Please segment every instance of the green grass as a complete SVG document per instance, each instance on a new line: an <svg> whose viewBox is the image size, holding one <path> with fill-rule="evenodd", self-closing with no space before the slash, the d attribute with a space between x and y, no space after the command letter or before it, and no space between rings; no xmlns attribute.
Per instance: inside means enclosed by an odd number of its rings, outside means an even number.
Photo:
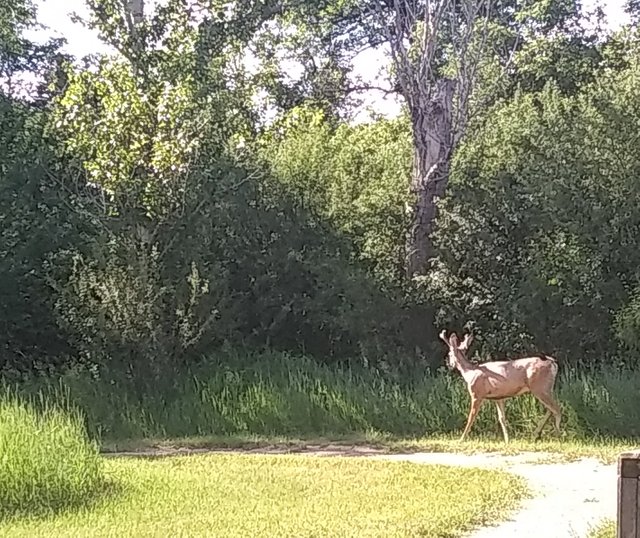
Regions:
<svg viewBox="0 0 640 538"><path fill-rule="evenodd" d="M615 538L616 532L616 522L611 520L606 520L598 526L589 534L589 538Z"/></svg>
<svg viewBox="0 0 640 538"><path fill-rule="evenodd" d="M117 375L96 379L86 372L72 372L54 381L47 379L20 385L20 392L57 405L79 409L86 418L86 426L92 437L107 443L148 438L159 439L190 437L242 437L251 436L296 438L357 436L418 439L460 434L468 412L469 398L464 382L455 374L416 375L411 379L396 378L371 370L325 366L304 358L272 353L259 355L226 355L210 358L200 366L178 376L168 376L143 393L133 381ZM563 427L567 441L578 444L596 439L617 439L625 445L640 437L640 372L625 372L608 369L588 375L565 367L561 373L556 391L564 412ZM518 442L529 437L543 413L542 407L532 396L524 395L507 401L507 412L512 438ZM501 438L495 407L489 401L482 409L472 431L472 437Z"/></svg>
<svg viewBox="0 0 640 538"><path fill-rule="evenodd" d="M111 536L162 537L166 536L267 537L307 536L338 537L451 537L471 528L505 517L528 492L522 479L504 472L377 461L368 459L249 455L207 455L164 458L112 458L105 463L107 474L121 487L121 495L103 500L101 505L48 518L14 521L0 526L0 535L16 537L94 537Z"/></svg>
<svg viewBox="0 0 640 538"><path fill-rule="evenodd" d="M51 512L72 505L78 505L86 502L100 490L102 485L101 462L97 446L89 440L80 421L75 417L54 409L37 412L31 407L16 400L0 400L0 519L26 514Z"/></svg>
<svg viewBox="0 0 640 538"><path fill-rule="evenodd" d="M533 441L527 438L516 439L506 444L498 437L476 436L461 442L456 437L439 436L439 437L391 440L389 446L396 450L457 452L466 454L477 453L495 452L507 455L516 455L524 452L543 453L547 456L545 461L572 461L582 458L593 458L605 463L612 463L616 462L620 453L635 449L639 446L631 440L609 439L594 438L589 440L579 439L570 439L566 440L549 438L538 441Z"/></svg>

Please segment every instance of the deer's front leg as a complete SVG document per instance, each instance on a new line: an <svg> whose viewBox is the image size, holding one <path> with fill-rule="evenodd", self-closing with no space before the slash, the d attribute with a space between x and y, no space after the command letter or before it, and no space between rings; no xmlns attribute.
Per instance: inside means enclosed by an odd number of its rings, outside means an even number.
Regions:
<svg viewBox="0 0 640 538"><path fill-rule="evenodd" d="M472 398L471 405L466 425L462 435L459 441L463 441L470 430L475 420L483 401L482 399L476 398Z"/></svg>

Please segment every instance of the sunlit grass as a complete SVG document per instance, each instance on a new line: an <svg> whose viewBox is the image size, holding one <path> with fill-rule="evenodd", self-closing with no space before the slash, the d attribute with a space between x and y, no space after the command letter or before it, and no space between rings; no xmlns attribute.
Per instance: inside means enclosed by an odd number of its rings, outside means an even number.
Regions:
<svg viewBox="0 0 640 538"><path fill-rule="evenodd" d="M358 367L324 365L304 357L293 357L276 353L259 354L233 354L209 358L200 365L177 376L168 376L142 395L139 385L116 372L97 379L87 372L69 372L54 382L49 378L21 384L16 390L40 400L73 407L85 416L87 429L94 438L109 442L146 438L174 438L198 436L327 437L379 435L409 438L461 434L469 408L469 396L463 380L457 375L446 373L420 373L408 378ZM565 368L559 376L556 393L563 409L563 430L568 441L578 439L640 437L640 374L607 368L591 373ZM544 412L542 407L530 394L507 400L507 414L512 439L528 439ZM472 432L473 437L480 434L498 439L501 435L494 406L488 403L482 407Z"/></svg>
<svg viewBox="0 0 640 538"><path fill-rule="evenodd" d="M390 440L390 446L397 450L414 450L453 452L458 452L466 454L488 452L494 452L506 455L516 455L524 452L543 453L548 456L546 461L571 461L582 458L594 458L604 463L614 463L621 452L629 451L638 445L631 440L606 439L606 438L589 440L579 439L570 439L564 440L551 438L535 441L528 438L513 439L507 445L500 439L483 436L476 436L461 442L455 437L442 436L442 437L394 440Z"/></svg>
<svg viewBox="0 0 640 538"><path fill-rule="evenodd" d="M0 525L0 535L18 538L57 537L155 536L278 537L320 536L325 537L449 537L471 528L506 516L528 493L523 479L503 472L378 461L361 458L335 458L252 455L215 455L160 458L111 458L105 464L107 473L123 492L119 495L105 500L99 506L41 519L22 520Z"/></svg>
<svg viewBox="0 0 640 538"><path fill-rule="evenodd" d="M55 409L48 409L38 412L28 405L15 399L1 398L0 403L0 519L22 514L46 513L70 506L86 503L100 491L104 485L101 472L101 462L96 445L88 439L79 418Z"/></svg>
<svg viewBox="0 0 640 538"><path fill-rule="evenodd" d="M589 538L615 538L616 532L616 522L612 520L605 520L599 525L589 534Z"/></svg>

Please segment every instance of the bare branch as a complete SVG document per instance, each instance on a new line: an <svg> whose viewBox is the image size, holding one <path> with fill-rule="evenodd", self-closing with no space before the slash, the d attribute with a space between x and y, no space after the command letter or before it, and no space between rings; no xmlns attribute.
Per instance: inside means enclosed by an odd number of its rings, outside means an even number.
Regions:
<svg viewBox="0 0 640 538"><path fill-rule="evenodd" d="M262 173L258 171L255 171L236 183L221 191L221 195L236 191L245 184L258 178ZM163 259L175 243L178 238L178 228L173 235L163 248L159 255L159 259ZM210 203L212 199L205 197L198 203L194 209L190 211L189 221L197 216L206 203ZM153 235L157 234L158 226L154 231Z"/></svg>
<svg viewBox="0 0 640 538"><path fill-rule="evenodd" d="M393 94L397 94L400 90L393 88L386 88L375 85L366 84L354 85L348 87L346 91L356 93L361 92L372 91L376 91L386 94L384 95Z"/></svg>
<svg viewBox="0 0 640 538"><path fill-rule="evenodd" d="M70 211L90 220L92 222L100 226L109 236L114 236L110 227L106 225L104 221L105 217L105 209L103 205L102 209L102 214L93 213L86 208L84 204L80 207L71 204L68 200L73 199L74 193L77 197L79 193L76 185L76 193L73 192L65 182L61 180L47 167L43 163L40 166L50 180L54 182L63 190L72 196L69 198L65 196L61 197L61 200ZM98 206L99 202L94 198L84 195L83 198L92 204ZM99 195L102 200L104 195L103 189L100 188Z"/></svg>
<svg viewBox="0 0 640 538"><path fill-rule="evenodd" d="M479 113L494 97L499 83L503 80L506 75L508 70L513 64L516 52L519 48L521 40L521 36L516 34L515 40L507 58L501 69L501 72L496 76L491 85L487 88L485 98L475 104L474 110L469 110L468 103L465 112L466 115L464 125L455 131L455 143L457 144L463 136L467 124L474 119ZM470 99L471 95L467 98Z"/></svg>

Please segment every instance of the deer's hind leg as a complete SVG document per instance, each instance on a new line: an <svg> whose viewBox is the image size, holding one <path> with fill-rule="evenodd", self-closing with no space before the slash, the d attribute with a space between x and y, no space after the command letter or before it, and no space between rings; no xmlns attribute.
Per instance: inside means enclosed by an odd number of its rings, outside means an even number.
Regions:
<svg viewBox="0 0 640 538"><path fill-rule="evenodd" d="M548 421L552 413L548 410L546 410L545 414L539 422L534 431L532 435L532 439L534 440L538 440L541 434L542 430Z"/></svg>
<svg viewBox="0 0 640 538"><path fill-rule="evenodd" d="M554 427L556 434L560 435L561 413L560 407L557 401L550 394L542 393L532 393L543 405L547 410L545 415L534 432L534 439L538 439L544 426L551 416L552 414L554 417Z"/></svg>

